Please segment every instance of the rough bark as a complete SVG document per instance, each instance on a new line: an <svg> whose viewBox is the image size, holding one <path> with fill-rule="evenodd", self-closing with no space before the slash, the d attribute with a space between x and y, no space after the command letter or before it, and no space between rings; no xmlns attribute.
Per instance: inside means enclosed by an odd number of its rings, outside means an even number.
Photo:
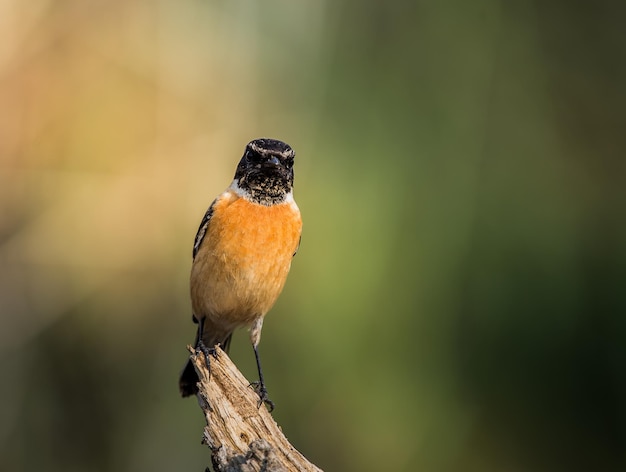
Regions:
<svg viewBox="0 0 626 472"><path fill-rule="evenodd" d="M259 406L259 397L242 374L223 351L218 347L216 357L210 356L210 376L203 354L198 355L190 346L191 358L200 379L197 398L207 423L204 432L203 442L209 446L214 470L221 472L284 471L321 471L291 445L264 405Z"/></svg>

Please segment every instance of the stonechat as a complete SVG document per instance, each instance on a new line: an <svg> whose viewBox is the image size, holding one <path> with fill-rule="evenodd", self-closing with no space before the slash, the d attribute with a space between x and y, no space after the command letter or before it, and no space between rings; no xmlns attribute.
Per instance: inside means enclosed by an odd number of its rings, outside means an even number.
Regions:
<svg viewBox="0 0 626 472"><path fill-rule="evenodd" d="M293 258L299 246L302 226L301 214L293 196L294 162L295 153L290 146L279 140L263 138L254 140L247 144L231 185L211 203L201 222L194 241L190 285L193 321L198 324L195 346L197 350L204 352L208 363L210 354L214 354L217 346L228 352L233 332L237 327L249 327L260 380L255 383L260 399L259 405L265 401L271 412L274 404L269 400L263 377L258 349L264 317L275 303L284 286ZM179 384L182 397L197 394L198 377L190 360L181 374Z"/></svg>

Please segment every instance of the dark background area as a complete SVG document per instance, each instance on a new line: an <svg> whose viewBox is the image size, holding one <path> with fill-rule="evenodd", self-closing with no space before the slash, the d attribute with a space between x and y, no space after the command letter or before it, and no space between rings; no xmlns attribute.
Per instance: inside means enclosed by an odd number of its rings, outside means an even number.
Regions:
<svg viewBox="0 0 626 472"><path fill-rule="evenodd" d="M265 321L261 350L268 389L277 406L274 416L294 446L327 471L486 471L625 470L626 466L626 207L626 66L625 7L616 2L478 2L277 1L111 1L21 2L8 0L0 5L0 470L13 471L205 470L210 453L200 442L204 420L195 400L180 400L176 380L194 336L188 293L191 248L197 225L212 199L229 184L246 142L265 135L288 141L297 152L295 194L304 218L304 236L283 295ZM231 355L249 379L255 380L254 358L245 331L235 335Z"/></svg>

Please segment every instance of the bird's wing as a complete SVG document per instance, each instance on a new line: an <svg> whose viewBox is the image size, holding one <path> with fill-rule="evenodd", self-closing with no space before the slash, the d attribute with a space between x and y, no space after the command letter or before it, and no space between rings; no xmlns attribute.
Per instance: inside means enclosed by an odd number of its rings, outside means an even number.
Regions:
<svg viewBox="0 0 626 472"><path fill-rule="evenodd" d="M214 206L217 200L216 198L211 204L204 216L201 222L194 240L193 251L193 259L195 259L196 255L207 232L213 212Z"/></svg>
<svg viewBox="0 0 626 472"><path fill-rule="evenodd" d="M301 243L301 239L302 239L301 235L300 235L298 243L294 252L292 256L292 257L296 257L295 256L297 253L300 247Z"/></svg>

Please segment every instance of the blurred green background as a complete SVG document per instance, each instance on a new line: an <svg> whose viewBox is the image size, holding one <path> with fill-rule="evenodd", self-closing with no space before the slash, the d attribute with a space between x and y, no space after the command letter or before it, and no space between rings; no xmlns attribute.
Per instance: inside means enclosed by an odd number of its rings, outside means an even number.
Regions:
<svg viewBox="0 0 626 472"><path fill-rule="evenodd" d="M319 1L91 1L1 0L0 15L0 471L202 471L209 462L209 450L199 444L204 420L195 400L180 400L176 381L194 334L187 291L192 242L200 219L212 199L229 184L246 142L261 135L284 139L297 150L295 195L305 218L303 240L284 293L266 320L261 349L268 388L277 408L274 415L291 441L312 461L327 471L491 471L626 470L626 223L626 38L624 31L626 8L617 2L449 1L445 2ZM246 332L236 334L231 355L251 381L256 373Z"/></svg>

